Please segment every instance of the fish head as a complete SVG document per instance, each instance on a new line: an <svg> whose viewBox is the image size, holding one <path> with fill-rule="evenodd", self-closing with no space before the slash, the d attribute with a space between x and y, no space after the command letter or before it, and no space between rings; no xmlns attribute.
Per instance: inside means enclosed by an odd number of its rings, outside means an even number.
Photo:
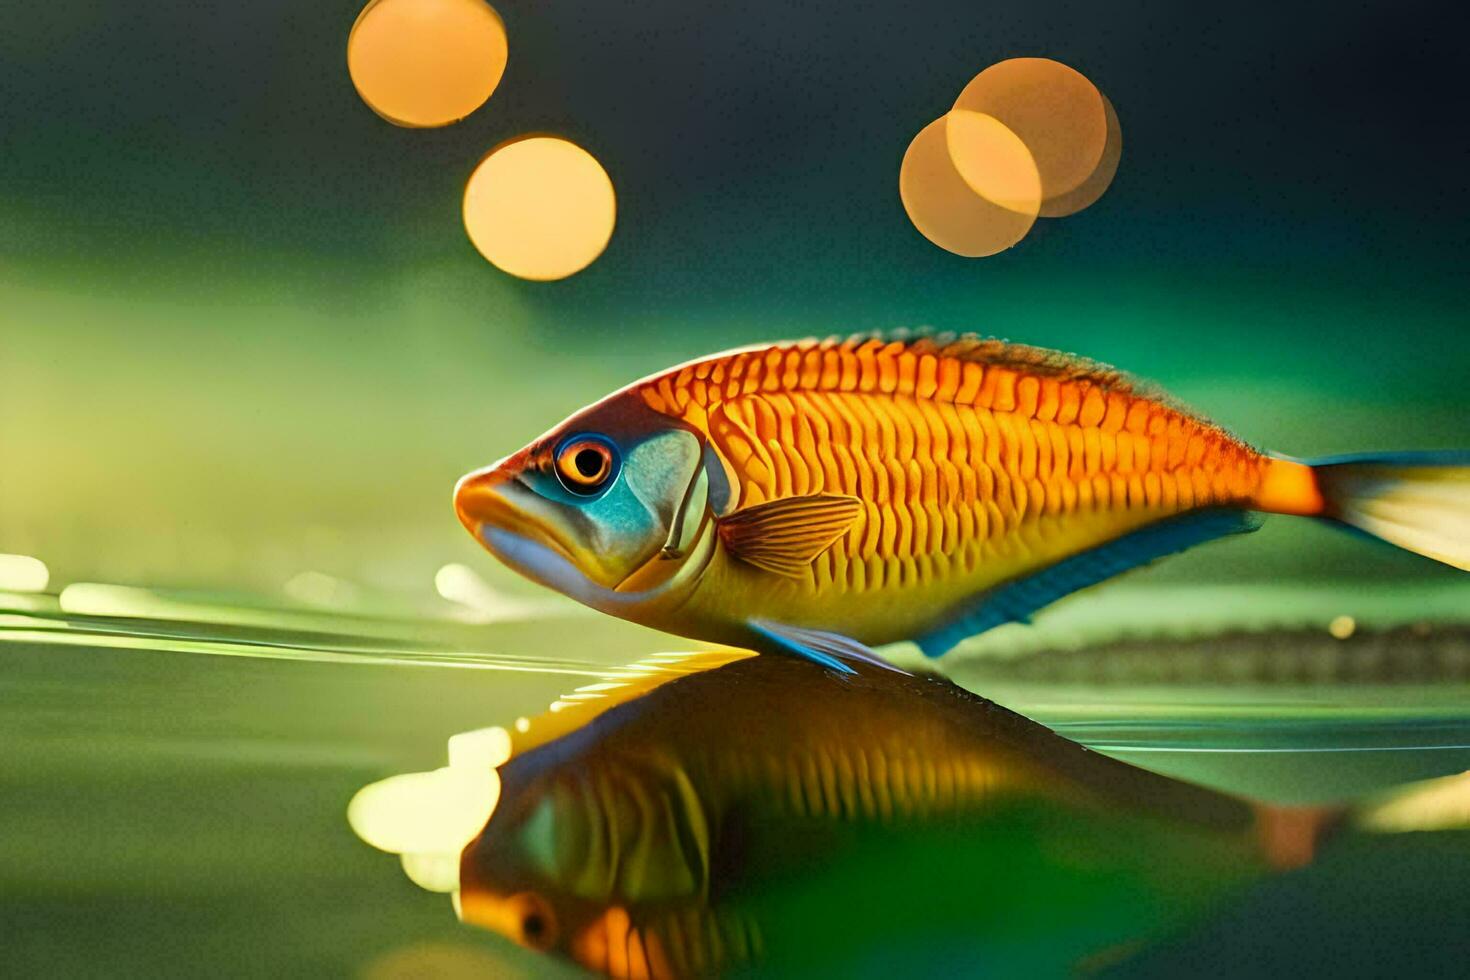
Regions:
<svg viewBox="0 0 1470 980"><path fill-rule="evenodd" d="M709 514L709 455L704 437L690 426L648 408L634 396L621 393L579 412L514 454L462 478L455 489L455 510L467 530L500 560L528 578L610 613L669 583L688 564L705 532Z"/></svg>
<svg viewBox="0 0 1470 980"><path fill-rule="evenodd" d="M579 787L579 781L555 771L528 773L526 763L519 762L506 766L500 803L482 831L461 853L459 911L463 921L495 932L526 948L576 959L579 939L591 929L605 911L611 897L599 872L602 856L596 836L603 815Z"/></svg>
<svg viewBox="0 0 1470 980"><path fill-rule="evenodd" d="M573 958L564 916L557 911L546 894L532 890L500 891L480 890L473 892L462 892L460 898L460 913L464 921L496 933L528 949Z"/></svg>
<svg viewBox="0 0 1470 980"><path fill-rule="evenodd" d="M709 887L710 834L705 812L687 776L666 758L579 749L575 738L516 759L502 769L503 790L499 806L480 834L460 853L460 913L465 922L493 930L528 948L558 954L595 969L610 934L621 944L644 944L645 955L657 959L665 954L649 922L656 910L699 907Z"/></svg>

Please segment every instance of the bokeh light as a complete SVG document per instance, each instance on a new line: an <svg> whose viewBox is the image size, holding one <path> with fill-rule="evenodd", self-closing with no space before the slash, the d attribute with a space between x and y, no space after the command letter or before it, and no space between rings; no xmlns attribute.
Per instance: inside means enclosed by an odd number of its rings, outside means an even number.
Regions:
<svg viewBox="0 0 1470 980"><path fill-rule="evenodd" d="M1038 215L1042 187L1036 166L1023 142L994 117L958 109L931 122L912 140L900 169L900 197L914 226L933 243L960 256L977 257L991 255L1013 246L1027 234Z"/></svg>
<svg viewBox="0 0 1470 980"><path fill-rule="evenodd" d="M417 854L407 853L400 855L400 862L406 875L412 882L425 890L440 893L450 893L456 891L459 885L459 854L455 851L441 853Z"/></svg>
<svg viewBox="0 0 1470 980"><path fill-rule="evenodd" d="M449 737L447 747L449 767L481 772L500 766L510 758L512 753L512 743L509 733L502 727L493 726L460 733Z"/></svg>
<svg viewBox="0 0 1470 980"><path fill-rule="evenodd" d="M1108 131L1107 112L1100 92L1084 75L1059 62L1042 58L1015 58L998 63L982 71L960 93L953 108L991 115L1017 135L1030 151L1041 178L1044 201L1075 191L1097 171L1107 145Z"/></svg>
<svg viewBox="0 0 1470 980"><path fill-rule="evenodd" d="M423 855L456 853L483 828L492 813L499 796L499 779L494 770L475 770L448 765L432 771L396 775L363 787L352 799L348 808L348 822L360 838L373 847L392 853Z"/></svg>
<svg viewBox="0 0 1470 980"><path fill-rule="evenodd" d="M0 554L0 590L19 592L39 592L44 591L49 581L49 570L43 562L31 556L10 554Z"/></svg>
<svg viewBox="0 0 1470 980"><path fill-rule="evenodd" d="M499 15L482 0L372 0L361 12L350 33L348 43L348 69L353 83L362 100L383 118L399 126L419 128L439 127L453 123L474 112L490 97L505 71L508 53L506 33Z"/></svg>
<svg viewBox="0 0 1470 980"><path fill-rule="evenodd" d="M1113 104L1084 76L1064 64L1045 58L1015 58L990 66L974 78L960 94L950 112L921 131L904 155L899 186L906 211L921 234L944 249L970 258L992 255L1021 241L1039 217L1062 217L1077 213L1096 202L1113 182L1121 157L1121 128ZM939 155L941 141L948 159Z"/></svg>
<svg viewBox="0 0 1470 980"><path fill-rule="evenodd" d="M1019 214L1035 218L1040 202L1041 186L1038 170L1029 150L1010 129L991 116L965 111L953 111L945 116L945 139L951 163L971 190L986 200Z"/></svg>
<svg viewBox="0 0 1470 980"><path fill-rule="evenodd" d="M1046 197L1042 202L1040 213L1042 217L1053 218L1065 217L1081 211L1095 203L1107 191L1116 175L1121 158L1122 148L1121 129L1115 108L1106 95L1101 95L1107 120L1107 134L1102 156L1092 174L1077 187L1071 191L1058 195Z"/></svg>
<svg viewBox="0 0 1470 980"><path fill-rule="evenodd" d="M331 575L308 569L293 576L283 584L282 590L289 598L305 605L326 608L344 608L351 605L358 597L358 588L351 583Z"/></svg>
<svg viewBox="0 0 1470 980"><path fill-rule="evenodd" d="M463 204L464 225L473 244L484 257L503 271L524 279L546 281L564 278L584 269L600 255L610 240L615 224L616 202L612 182L604 168L590 153L568 140L549 136L524 137L496 148L479 163L467 182Z"/></svg>

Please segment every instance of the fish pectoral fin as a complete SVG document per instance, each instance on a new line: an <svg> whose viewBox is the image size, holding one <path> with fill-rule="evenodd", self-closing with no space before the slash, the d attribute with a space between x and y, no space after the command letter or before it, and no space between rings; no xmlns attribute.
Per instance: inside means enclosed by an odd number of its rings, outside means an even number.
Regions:
<svg viewBox="0 0 1470 980"><path fill-rule="evenodd" d="M1216 538L1255 530L1261 523L1257 516L1249 512L1221 509L1207 509L1167 519L1132 532L1106 544L1072 555L1032 574L989 589L964 604L946 624L914 639L926 657L939 657L963 640L1009 622L1029 623L1031 615L1057 599L1163 557Z"/></svg>
<svg viewBox="0 0 1470 980"><path fill-rule="evenodd" d="M788 577L798 576L854 524L863 510L863 503L852 495L815 494L777 499L740 509L718 520L720 538L731 554L758 568Z"/></svg>
<svg viewBox="0 0 1470 980"><path fill-rule="evenodd" d="M794 654L822 665L838 673L851 674L856 673L843 660L858 662L903 674L907 672L887 662L867 646L856 640L834 632L800 627L759 619L752 619L747 623L751 629L781 652Z"/></svg>

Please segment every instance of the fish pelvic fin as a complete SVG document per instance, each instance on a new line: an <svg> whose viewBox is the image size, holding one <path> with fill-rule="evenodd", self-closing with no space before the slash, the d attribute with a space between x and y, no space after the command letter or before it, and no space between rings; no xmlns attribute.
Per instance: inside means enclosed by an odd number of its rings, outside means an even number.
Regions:
<svg viewBox="0 0 1470 980"><path fill-rule="evenodd" d="M1396 546L1470 572L1470 450L1359 454L1302 461L1276 459L1266 475L1259 504L1262 510L1319 516ZM1282 467L1276 488L1283 491L1272 495L1272 474ZM1289 481L1297 487L1294 493L1283 492Z"/></svg>
<svg viewBox="0 0 1470 980"><path fill-rule="evenodd" d="M751 565L782 576L798 577L824 552L856 522L863 509L863 503L852 495L814 494L775 499L738 510L717 521L720 538L730 553Z"/></svg>
<svg viewBox="0 0 1470 980"><path fill-rule="evenodd" d="M812 661L840 674L856 673L846 662L856 662L903 674L907 672L885 661L871 649L858 641L834 632L794 626L762 619L751 619L747 625L763 641L763 645L783 653L792 654Z"/></svg>

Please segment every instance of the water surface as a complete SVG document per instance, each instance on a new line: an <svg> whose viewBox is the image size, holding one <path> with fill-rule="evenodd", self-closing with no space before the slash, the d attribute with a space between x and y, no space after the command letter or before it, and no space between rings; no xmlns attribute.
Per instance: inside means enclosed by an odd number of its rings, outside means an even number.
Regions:
<svg viewBox="0 0 1470 980"><path fill-rule="evenodd" d="M528 971L547 976L562 968L456 922L446 900L410 885L389 857L361 845L341 819L346 802L359 787L388 774L441 766L447 735L537 714L560 695L647 651L649 637L600 633L598 619L537 615L489 623L426 615L371 616L361 608L327 611L221 597L107 589L57 596L0 596L0 886L7 972L64 975L286 974L400 976L432 968L451 976ZM1456 626L1438 623L1430 628L1334 641L1322 633L1270 633L1272 655L1340 664L1310 684L1299 674L1162 671L1147 664L1219 654L1225 664L1249 639L1125 640L1028 654L1011 662L972 656L947 666L961 682L1104 751L1168 774L1289 799L1343 798L1400 781L1470 769L1470 693L1456 653L1466 642ZM1387 642L1419 665L1406 676L1350 670L1353 651ZM1409 855L1377 887L1414 891L1409 876L1452 862ZM1345 870L1328 881L1328 890L1365 887ZM1135 668L1096 666L1122 658Z"/></svg>

